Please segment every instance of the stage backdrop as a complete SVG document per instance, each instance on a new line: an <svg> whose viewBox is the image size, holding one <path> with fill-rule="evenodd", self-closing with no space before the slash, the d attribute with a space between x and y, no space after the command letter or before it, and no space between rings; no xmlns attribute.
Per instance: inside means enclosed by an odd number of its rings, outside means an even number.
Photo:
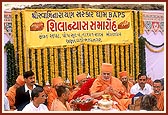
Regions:
<svg viewBox="0 0 168 115"><path fill-rule="evenodd" d="M164 37L164 12L162 11L157 12L155 11L145 11L143 12L144 22L144 32L143 37L151 44L146 43L146 49L145 47L146 55L146 70L147 76L149 76L153 79L151 80L160 79L164 77L164 64L166 64L164 57L165 54L164 53L165 48Z"/></svg>
<svg viewBox="0 0 168 115"><path fill-rule="evenodd" d="M99 44L106 44L133 43L133 27L132 18L133 20L132 11L130 10L117 10L95 9L64 9L60 10L56 9L41 9L43 10L37 9L29 9L24 11L26 38L27 47L46 47L70 45L77 45L85 43L94 45Z"/></svg>

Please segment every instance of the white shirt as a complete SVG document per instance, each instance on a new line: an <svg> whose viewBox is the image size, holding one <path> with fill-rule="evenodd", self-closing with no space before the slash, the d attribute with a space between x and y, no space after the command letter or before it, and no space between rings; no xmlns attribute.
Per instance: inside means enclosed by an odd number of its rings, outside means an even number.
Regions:
<svg viewBox="0 0 168 115"><path fill-rule="evenodd" d="M10 110L10 107L8 98L4 95L4 110L6 111Z"/></svg>
<svg viewBox="0 0 168 115"><path fill-rule="evenodd" d="M140 92L145 95L145 94L149 94L152 93L152 89L151 85L150 85L146 83L144 88L142 90L138 83L137 83L131 87L130 92L132 94L138 94L136 93Z"/></svg>
<svg viewBox="0 0 168 115"><path fill-rule="evenodd" d="M49 111L46 105L42 104L40 104L38 108L34 106L33 102L31 102L25 106L22 111L30 112L37 111Z"/></svg>
<svg viewBox="0 0 168 115"><path fill-rule="evenodd" d="M33 91L29 89L25 83L25 92L29 91L29 94L31 98L31 92ZM37 86L33 85L33 89Z"/></svg>

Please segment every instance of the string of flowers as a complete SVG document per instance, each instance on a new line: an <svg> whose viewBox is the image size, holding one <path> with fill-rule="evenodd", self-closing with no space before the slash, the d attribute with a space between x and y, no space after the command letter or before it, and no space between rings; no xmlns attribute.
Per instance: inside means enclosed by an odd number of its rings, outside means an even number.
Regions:
<svg viewBox="0 0 168 115"><path fill-rule="evenodd" d="M124 46L120 46L120 51L121 57L120 62L121 60L121 66L120 64L121 68L121 71L125 70L124 69Z"/></svg>
<svg viewBox="0 0 168 115"><path fill-rule="evenodd" d="M151 45L153 47L158 48L163 46L165 44L163 43L160 45L155 45L151 44L148 40L147 42L147 39L143 37L143 38L147 44Z"/></svg>
<svg viewBox="0 0 168 115"><path fill-rule="evenodd" d="M21 21L20 12L22 11L18 10L17 14L18 13L17 23L18 21L18 48L19 52L18 50L19 58L19 72L22 76L23 74L23 68L22 70L23 66L22 53L22 47L21 34Z"/></svg>
<svg viewBox="0 0 168 115"><path fill-rule="evenodd" d="M28 50L26 44L26 40L24 39L25 37L23 35L23 42L24 52L23 56L24 54L25 64L25 71L29 70L28 69L28 60L27 56L29 56L27 54ZM22 18L23 16L22 21L22 27L24 33L26 31L25 24L25 17L24 19L25 16L23 12L22 13ZM23 34L23 33L22 32L22 34Z"/></svg>
<svg viewBox="0 0 168 115"><path fill-rule="evenodd" d="M67 68L68 78L70 80L71 86L72 84L72 74L71 70L72 72L71 65L71 55L70 51L71 53L70 47L67 47L67 53L66 51L67 55L66 53L67 57L67 66L68 64Z"/></svg>
<svg viewBox="0 0 168 115"><path fill-rule="evenodd" d="M84 44L84 59L85 67L84 65L85 69L85 73L88 73L88 51L87 44Z"/></svg>
<svg viewBox="0 0 168 115"><path fill-rule="evenodd" d="M129 46L130 45L126 45L125 47L125 51L126 61L126 70L129 74L130 73L129 68L130 64L129 66L129 59L130 61L129 54L129 48L128 50Z"/></svg>
<svg viewBox="0 0 168 115"><path fill-rule="evenodd" d="M162 47L162 48L158 50L152 49L148 43L146 42L145 41L145 45L151 52L158 53L164 51L164 47Z"/></svg>
<svg viewBox="0 0 168 115"><path fill-rule="evenodd" d="M72 53L73 57L73 73L74 79L74 83L76 83L77 70L77 66L76 61L77 60L76 55L76 47L71 48L73 49L73 55Z"/></svg>
<svg viewBox="0 0 168 115"><path fill-rule="evenodd" d="M4 50L6 50L7 56L7 75L6 73L7 81L6 79L7 85L7 89L10 89L8 88L15 84L15 81L18 75L17 68L16 69L16 64L15 55L14 48L13 44L9 41L5 44Z"/></svg>
<svg viewBox="0 0 168 115"><path fill-rule="evenodd" d="M145 46L145 41L142 36L141 38L140 36L139 41L139 57L140 57L139 61L140 65L139 63L140 71L140 73L142 73L146 74L146 59Z"/></svg>
<svg viewBox="0 0 168 115"><path fill-rule="evenodd" d="M81 45L79 45L78 48L77 52L78 50L78 61L77 59L78 63L79 74L83 73L82 69L83 71L83 69L81 65L82 65L81 62Z"/></svg>
<svg viewBox="0 0 168 115"><path fill-rule="evenodd" d="M38 81L40 86L41 84L42 86L42 69L41 62L42 64L41 59L41 49L39 47L37 50L37 56L38 62L37 60L38 64L37 62L38 66L38 77L39 81Z"/></svg>
<svg viewBox="0 0 168 115"><path fill-rule="evenodd" d="M129 51L130 55L130 64L131 70L130 68L131 72L130 75L135 77L133 73L134 71L134 57L133 59L134 53L134 44L131 44L130 47L130 53Z"/></svg>
<svg viewBox="0 0 168 115"><path fill-rule="evenodd" d="M48 67L47 62L48 64L47 55L47 48L44 48L43 53L43 57L44 63L43 61L44 65L44 78L43 82L44 84L47 80L48 82Z"/></svg>
<svg viewBox="0 0 168 115"><path fill-rule="evenodd" d="M100 45L98 46L99 50L99 68L101 68L101 66L103 62L102 47L102 45ZM102 70L100 70L100 71L101 71Z"/></svg>
<svg viewBox="0 0 168 115"><path fill-rule="evenodd" d="M111 61L113 69L112 70L113 76L115 72L115 59L114 46L115 45L111 44Z"/></svg>
<svg viewBox="0 0 168 115"><path fill-rule="evenodd" d="M93 76L93 52L92 45L89 45L89 58L90 62L89 60L90 64L89 62L90 68L90 75Z"/></svg>
<svg viewBox="0 0 168 115"><path fill-rule="evenodd" d="M14 47L15 52L17 52L17 48L15 47L17 47L16 36L16 20L17 22L16 17L16 11L14 10L13 9L11 13L12 15L12 34Z"/></svg>
<svg viewBox="0 0 168 115"><path fill-rule="evenodd" d="M136 48L136 53L135 56L136 54L135 60L136 58L135 67L136 65L135 69L136 67L136 71L135 75L137 76L139 73L139 51L138 38L138 14L136 10L135 12L135 40L136 44L135 42L136 45L135 50Z"/></svg>
<svg viewBox="0 0 168 115"><path fill-rule="evenodd" d="M143 12L141 11L139 11L139 18L140 22L139 20L140 26L140 34L141 36L144 32L144 25L143 16Z"/></svg>
<svg viewBox="0 0 168 115"><path fill-rule="evenodd" d="M120 72L120 64L119 60L120 62L119 58L120 60L119 55L119 45L116 45L116 58L115 56L116 60L116 72L118 77L118 73Z"/></svg>
<svg viewBox="0 0 168 115"><path fill-rule="evenodd" d="M58 47L54 48L54 66L55 72L55 76L53 76L51 77L54 78L56 76L58 76L58 48L56 48Z"/></svg>
<svg viewBox="0 0 168 115"><path fill-rule="evenodd" d="M64 81L66 76L65 75L65 63L64 59L65 61L64 48L61 48L61 76Z"/></svg>
<svg viewBox="0 0 168 115"><path fill-rule="evenodd" d="M50 76L51 74L49 81L50 82L52 77L54 76L54 59L53 48L50 48Z"/></svg>
<svg viewBox="0 0 168 115"><path fill-rule="evenodd" d="M32 65L32 70L35 74L36 72L35 69L36 71L35 66L36 68L35 59L35 49L33 48L31 48L31 55L32 61L31 59ZM36 78L36 75L35 76Z"/></svg>
<svg viewBox="0 0 168 115"><path fill-rule="evenodd" d="M95 70L95 76L98 75L98 62L97 49L97 45L94 45L94 62L93 60L95 69L94 72Z"/></svg>
<svg viewBox="0 0 168 115"><path fill-rule="evenodd" d="M110 62L109 59L109 45L107 43L105 46L105 60L108 64Z"/></svg>

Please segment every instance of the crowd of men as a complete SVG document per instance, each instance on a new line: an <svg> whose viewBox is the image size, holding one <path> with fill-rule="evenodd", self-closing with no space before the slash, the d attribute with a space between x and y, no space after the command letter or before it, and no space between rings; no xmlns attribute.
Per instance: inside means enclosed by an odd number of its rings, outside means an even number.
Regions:
<svg viewBox="0 0 168 115"><path fill-rule="evenodd" d="M39 111L90 111L93 106L102 98L102 95L110 95L112 100L116 102L116 104L112 104L112 108L114 108L119 111L125 111L129 109L129 105L133 104L132 100L136 94L141 93L143 97L141 105L141 110L152 111L164 111L164 91L163 86L161 80L157 80L153 81L144 74L139 74L136 81L131 77L127 71L123 71L119 72L119 76L118 78L112 75L112 64L107 63L103 63L101 69L101 73L94 78L91 75L89 78L87 74L83 73L77 76L77 84L73 87L66 84L62 78L58 77L52 78L51 85L47 84L44 86L40 86L35 84L35 75L33 71L26 71L21 77L21 75L16 79L16 83L11 87L9 89L5 94L4 104L9 101L9 107L4 106L4 110L17 111L24 111L28 112ZM82 97L83 98L94 98L88 105L87 103L83 104L75 103L74 99L75 100ZM152 100L151 103L146 104L147 100Z"/></svg>

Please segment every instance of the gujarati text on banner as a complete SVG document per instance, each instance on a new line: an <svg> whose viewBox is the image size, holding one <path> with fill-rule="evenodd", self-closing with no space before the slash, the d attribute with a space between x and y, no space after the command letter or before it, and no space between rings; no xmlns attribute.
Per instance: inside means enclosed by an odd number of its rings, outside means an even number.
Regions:
<svg viewBox="0 0 168 115"><path fill-rule="evenodd" d="M24 10L25 25L26 37L26 41L27 47L46 47L51 46L76 45L84 43L93 44L108 44L129 43L133 43L133 36L132 15L132 11L130 10L113 10L91 9L56 9L58 10L52 9L26 9L28 10Z"/></svg>

